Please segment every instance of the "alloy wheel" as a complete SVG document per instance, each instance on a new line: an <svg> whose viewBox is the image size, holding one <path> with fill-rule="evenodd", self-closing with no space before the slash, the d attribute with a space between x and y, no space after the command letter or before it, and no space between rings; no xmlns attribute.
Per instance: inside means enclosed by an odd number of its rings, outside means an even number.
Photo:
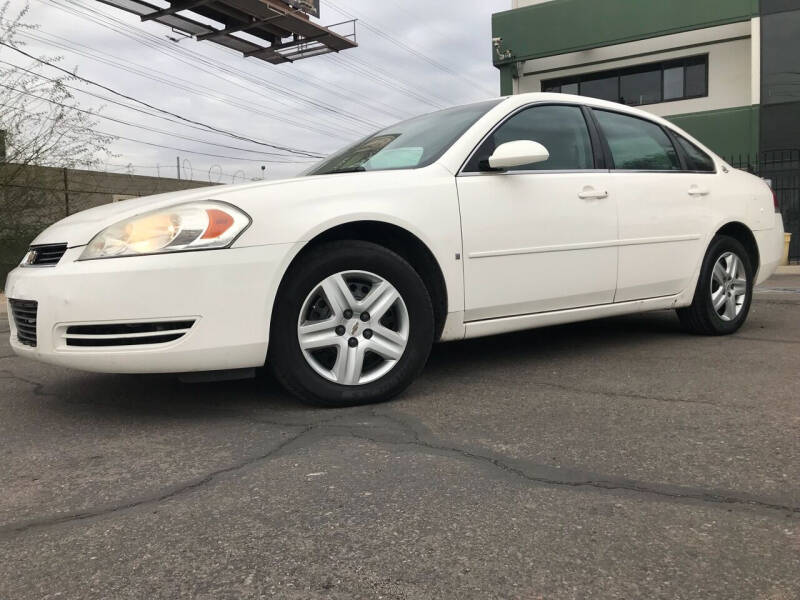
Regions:
<svg viewBox="0 0 800 600"><path fill-rule="evenodd" d="M744 307L748 291L746 271L742 260L734 252L725 252L715 263L712 273L710 292L711 292L711 302L714 310L720 319L727 322L735 320L739 315Z"/></svg>
<svg viewBox="0 0 800 600"><path fill-rule="evenodd" d="M298 342L305 359L314 371L329 381L348 386L362 385L378 380L392 370L404 354L409 339L410 321L407 307L397 289L383 277L364 271L349 271L332 274L315 286L302 305L297 328Z"/></svg>

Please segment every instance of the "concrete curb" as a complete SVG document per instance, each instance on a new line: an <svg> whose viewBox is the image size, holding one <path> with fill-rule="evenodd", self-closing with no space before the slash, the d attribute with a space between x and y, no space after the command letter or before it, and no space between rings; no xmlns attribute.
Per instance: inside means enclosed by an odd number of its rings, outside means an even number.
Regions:
<svg viewBox="0 0 800 600"><path fill-rule="evenodd" d="M800 265L789 265L787 266L782 266L778 267L775 274L778 275L800 275Z"/></svg>

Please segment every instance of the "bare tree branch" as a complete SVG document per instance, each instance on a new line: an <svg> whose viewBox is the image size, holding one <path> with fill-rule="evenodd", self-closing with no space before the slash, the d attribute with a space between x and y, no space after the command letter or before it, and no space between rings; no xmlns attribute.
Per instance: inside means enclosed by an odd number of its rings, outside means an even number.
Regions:
<svg viewBox="0 0 800 600"><path fill-rule="evenodd" d="M4 168L0 169L0 185L8 182L25 167L30 165L93 169L99 168L112 157L108 147L117 138L95 131L97 121L92 117L100 111L80 109L78 102L65 84L74 81L73 77L62 74L54 75L48 71L48 66L61 62L62 57L42 56L28 64L13 63L18 66L0 66L0 130L5 133L6 155ZM28 4L16 14L10 14L10 0L0 4L0 42L20 49L26 43L18 39L20 32L35 30L38 26L25 22L30 8ZM0 56L4 47L0 45Z"/></svg>

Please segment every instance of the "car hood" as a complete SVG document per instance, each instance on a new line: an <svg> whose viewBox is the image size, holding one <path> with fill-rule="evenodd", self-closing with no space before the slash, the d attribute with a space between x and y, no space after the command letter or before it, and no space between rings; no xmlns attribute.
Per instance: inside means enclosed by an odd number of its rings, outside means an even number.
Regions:
<svg viewBox="0 0 800 600"><path fill-rule="evenodd" d="M53 224L38 235L31 244L67 243L69 247L85 246L103 229L120 221L149 211L198 200L217 200L226 201L247 211L254 198L259 202L279 202L283 199L305 195L312 189L318 194L321 186L331 188L323 181L335 180L335 189L358 187L356 182L386 172L373 172L296 178L280 180L252 182L243 184L205 187L125 200L100 206L77 213Z"/></svg>

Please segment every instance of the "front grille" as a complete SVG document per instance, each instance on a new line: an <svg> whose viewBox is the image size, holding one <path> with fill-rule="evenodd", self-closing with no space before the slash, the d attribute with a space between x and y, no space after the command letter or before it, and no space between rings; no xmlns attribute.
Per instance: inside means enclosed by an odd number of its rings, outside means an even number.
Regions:
<svg viewBox="0 0 800 600"><path fill-rule="evenodd" d="M120 323L76 325L68 326L65 333L66 345L74 347L98 347L131 346L168 343L179 339L186 335L194 324L195 320L179 320L181 321Z"/></svg>
<svg viewBox="0 0 800 600"><path fill-rule="evenodd" d="M13 318L17 333L17 338L20 343L34 347L37 345L37 311L38 305L36 301L9 299Z"/></svg>
<svg viewBox="0 0 800 600"><path fill-rule="evenodd" d="M23 264L37 266L55 266L60 260L67 250L67 243L59 244L31 245Z"/></svg>

